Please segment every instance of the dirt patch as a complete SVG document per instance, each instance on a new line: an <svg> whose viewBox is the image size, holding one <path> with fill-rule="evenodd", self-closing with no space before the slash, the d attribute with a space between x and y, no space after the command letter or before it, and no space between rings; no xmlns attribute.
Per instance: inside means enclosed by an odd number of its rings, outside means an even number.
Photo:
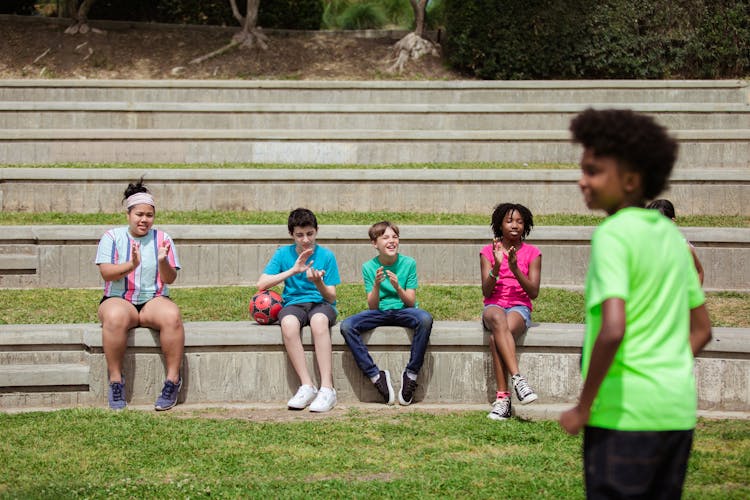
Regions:
<svg viewBox="0 0 750 500"><path fill-rule="evenodd" d="M192 404L182 404L165 413L177 418L199 418L223 420L228 419L236 419L254 422L302 422L322 420L329 421L350 420L354 418L363 418L368 420L387 421L408 413L451 414L483 410L488 409L489 405L477 405L473 404L459 405L416 404L406 407L396 405L390 406L375 403L343 404L336 405L331 411L324 413L314 413L307 410L299 411L288 410L283 404L257 404L223 404L219 406ZM134 407L132 408L147 411L152 411L153 407Z"/></svg>
<svg viewBox="0 0 750 500"><path fill-rule="evenodd" d="M359 37L348 34L305 32L269 32L269 49L234 49L199 64L190 64L191 60L217 50L230 42L236 28L156 26L134 23L91 22L93 30L86 34L64 35L66 23L60 20L1 16L0 23L0 79L30 78L117 79L283 79L306 80L460 79L465 77L447 68L441 57L428 56L409 63L401 75L388 73L387 68L392 62L391 48L398 39L391 36Z"/></svg>

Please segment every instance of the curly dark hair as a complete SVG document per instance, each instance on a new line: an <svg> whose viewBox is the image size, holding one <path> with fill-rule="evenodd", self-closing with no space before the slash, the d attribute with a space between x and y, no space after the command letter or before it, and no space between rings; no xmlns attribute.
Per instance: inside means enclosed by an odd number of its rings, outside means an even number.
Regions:
<svg viewBox="0 0 750 500"><path fill-rule="evenodd" d="M289 213L288 220L288 228L289 234L293 234L295 227L304 227L311 226L317 230L318 226L317 218L311 210L304 208L296 208Z"/></svg>
<svg viewBox="0 0 750 500"><path fill-rule="evenodd" d="M524 222L524 229L522 235L522 241L526 238L534 225L531 211L523 205L514 203L501 203L496 206L491 217L491 227L495 237L502 238L502 224L505 217L509 212L516 211L520 214Z"/></svg>
<svg viewBox="0 0 750 500"><path fill-rule="evenodd" d="M667 187L669 177L677 157L678 145L675 139L670 136L665 128L657 123L652 117L625 109L613 109L595 110L590 107L571 120L570 129L573 135L573 141L593 150L595 156L607 156L614 157L620 166L640 174L642 179L643 195L645 199L653 199Z"/></svg>
<svg viewBox="0 0 750 500"><path fill-rule="evenodd" d="M649 203L646 207L648 209L653 209L657 210L668 218L675 219L675 209L673 204L669 200L665 199L657 199Z"/></svg>
<svg viewBox="0 0 750 500"><path fill-rule="evenodd" d="M134 194L142 192L146 193L150 192L148 188L144 185L142 176L138 181L128 184L123 197L123 202L128 198Z"/></svg>

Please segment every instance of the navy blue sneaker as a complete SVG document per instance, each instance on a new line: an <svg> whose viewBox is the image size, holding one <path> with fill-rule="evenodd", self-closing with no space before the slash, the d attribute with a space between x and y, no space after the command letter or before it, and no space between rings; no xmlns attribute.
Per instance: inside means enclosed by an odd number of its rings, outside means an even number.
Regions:
<svg viewBox="0 0 750 500"><path fill-rule="evenodd" d="M108 401L110 409L117 410L121 410L126 408L127 404L125 398L125 383L124 378L122 382L111 382L109 385L108 397Z"/></svg>
<svg viewBox="0 0 750 500"><path fill-rule="evenodd" d="M182 383L181 377L176 384L169 380L165 381L161 394L157 399L155 405L155 410L160 411L168 410L176 405Z"/></svg>

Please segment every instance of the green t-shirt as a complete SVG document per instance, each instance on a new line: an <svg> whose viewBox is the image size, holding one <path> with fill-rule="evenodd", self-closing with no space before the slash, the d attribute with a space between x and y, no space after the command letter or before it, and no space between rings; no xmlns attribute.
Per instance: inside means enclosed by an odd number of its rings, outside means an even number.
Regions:
<svg viewBox="0 0 750 500"><path fill-rule="evenodd" d="M398 254L395 263L389 266L383 266L380 262L377 256L362 265L362 273L366 292L369 294L373 288L377 269L382 266L385 271L389 270L397 275L400 287L404 289L416 289L418 285L416 266L416 261L412 258L404 255ZM379 310L384 310L403 309L405 305L398 295L388 279L380 283L380 293ZM419 306L416 303L414 307Z"/></svg>
<svg viewBox="0 0 750 500"><path fill-rule="evenodd" d="M594 343L601 327L603 301L612 298L624 299L626 323L624 337L592 407L589 425L608 429L652 431L691 429L695 427L697 406L692 354L689 342L690 310L703 304L704 297L686 241L672 221L655 210L626 208L607 218L595 231L592 237L590 262L585 285L586 328L583 350L582 373L587 374Z"/></svg>

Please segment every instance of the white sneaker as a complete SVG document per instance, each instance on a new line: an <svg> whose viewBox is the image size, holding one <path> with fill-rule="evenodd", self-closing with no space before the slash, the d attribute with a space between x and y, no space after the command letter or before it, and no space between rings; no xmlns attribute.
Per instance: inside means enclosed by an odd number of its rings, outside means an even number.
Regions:
<svg viewBox="0 0 750 500"><path fill-rule="evenodd" d="M301 385L294 396L288 401L288 409L301 410L307 407L315 398L318 391L317 391L315 387L308 385Z"/></svg>
<svg viewBox="0 0 750 500"><path fill-rule="evenodd" d="M335 389L325 387L321 387L315 399L310 406L310 412L326 412L332 409L335 405L337 401L336 393Z"/></svg>

